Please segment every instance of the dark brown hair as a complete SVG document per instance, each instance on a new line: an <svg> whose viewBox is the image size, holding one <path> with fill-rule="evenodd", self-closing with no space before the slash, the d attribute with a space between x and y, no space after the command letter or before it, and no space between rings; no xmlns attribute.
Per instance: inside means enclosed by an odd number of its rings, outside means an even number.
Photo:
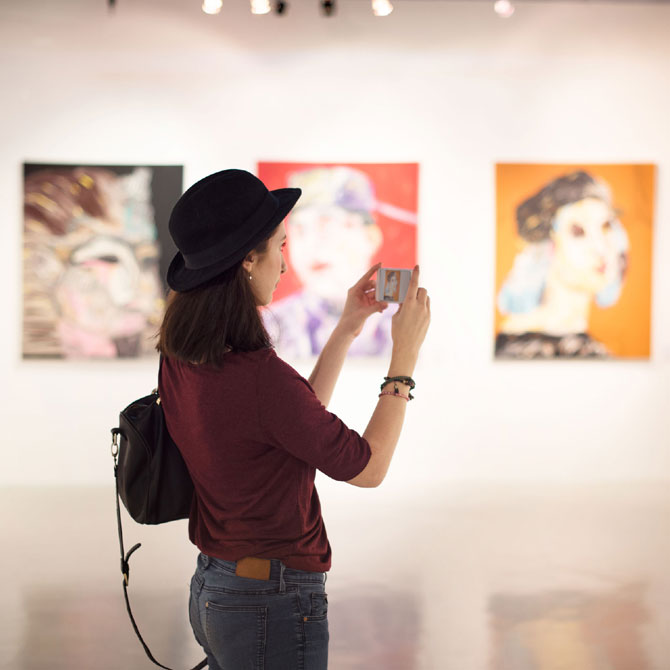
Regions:
<svg viewBox="0 0 670 670"><path fill-rule="evenodd" d="M157 350L165 356L192 363L207 364L219 367L223 364L224 354L229 351L253 351L270 347L270 338L263 324L247 274L240 262L205 284L187 292L170 291L165 312L158 336ZM261 255L267 251L267 239L260 243L254 252Z"/></svg>
<svg viewBox="0 0 670 670"><path fill-rule="evenodd" d="M582 170L559 177L553 180L534 195L519 205L516 212L519 235L530 242L537 242L550 238L554 217L559 208L567 204L574 203L586 198L597 198L611 206L611 195L607 185Z"/></svg>

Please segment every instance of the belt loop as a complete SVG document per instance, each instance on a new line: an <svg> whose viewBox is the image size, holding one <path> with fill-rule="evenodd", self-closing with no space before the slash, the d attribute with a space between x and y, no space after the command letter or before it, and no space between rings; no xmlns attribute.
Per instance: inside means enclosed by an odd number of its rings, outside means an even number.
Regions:
<svg viewBox="0 0 670 670"><path fill-rule="evenodd" d="M203 570L207 569L209 565L210 561L210 560L209 556L201 552L200 557L202 561L202 566Z"/></svg>
<svg viewBox="0 0 670 670"><path fill-rule="evenodd" d="M284 578L285 565L281 562L280 561L280 565L279 588L279 593L283 593L282 594L286 592L286 587L285 583Z"/></svg>

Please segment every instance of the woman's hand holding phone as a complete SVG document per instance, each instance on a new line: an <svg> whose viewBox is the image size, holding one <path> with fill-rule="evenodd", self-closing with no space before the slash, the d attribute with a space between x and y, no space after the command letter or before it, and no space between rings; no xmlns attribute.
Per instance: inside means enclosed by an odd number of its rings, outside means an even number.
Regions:
<svg viewBox="0 0 670 670"><path fill-rule="evenodd" d="M425 338L430 322L430 299L425 288L419 287L420 266L416 265L412 273L406 295L397 312L392 318L392 332L393 346L390 372L390 376L401 375L411 376L415 367L420 348Z"/></svg>
<svg viewBox="0 0 670 670"><path fill-rule="evenodd" d="M378 301L375 296L376 283L374 277L375 273L379 270L381 263L377 263L368 270L348 291L345 305L338 326L355 337L359 335L366 320L371 314L384 311L388 306L386 302Z"/></svg>

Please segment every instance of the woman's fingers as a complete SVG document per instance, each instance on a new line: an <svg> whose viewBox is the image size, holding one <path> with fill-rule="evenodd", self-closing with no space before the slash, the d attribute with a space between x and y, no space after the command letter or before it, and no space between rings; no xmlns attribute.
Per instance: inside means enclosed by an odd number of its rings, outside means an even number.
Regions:
<svg viewBox="0 0 670 670"><path fill-rule="evenodd" d="M410 280L407 291L406 298L416 298L419 285L419 265L417 264L414 268L411 275Z"/></svg>
<svg viewBox="0 0 670 670"><path fill-rule="evenodd" d="M356 282L356 286L360 286L371 280L371 278L377 271L383 263L379 262L373 266Z"/></svg>

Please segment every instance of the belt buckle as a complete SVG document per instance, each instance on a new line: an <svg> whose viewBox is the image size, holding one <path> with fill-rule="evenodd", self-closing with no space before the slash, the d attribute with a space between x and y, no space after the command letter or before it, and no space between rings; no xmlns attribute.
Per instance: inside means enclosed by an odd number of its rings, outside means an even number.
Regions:
<svg viewBox="0 0 670 670"><path fill-rule="evenodd" d="M252 557L246 557L236 561L236 567L235 574L240 577L266 581L270 579L271 561L267 559Z"/></svg>

